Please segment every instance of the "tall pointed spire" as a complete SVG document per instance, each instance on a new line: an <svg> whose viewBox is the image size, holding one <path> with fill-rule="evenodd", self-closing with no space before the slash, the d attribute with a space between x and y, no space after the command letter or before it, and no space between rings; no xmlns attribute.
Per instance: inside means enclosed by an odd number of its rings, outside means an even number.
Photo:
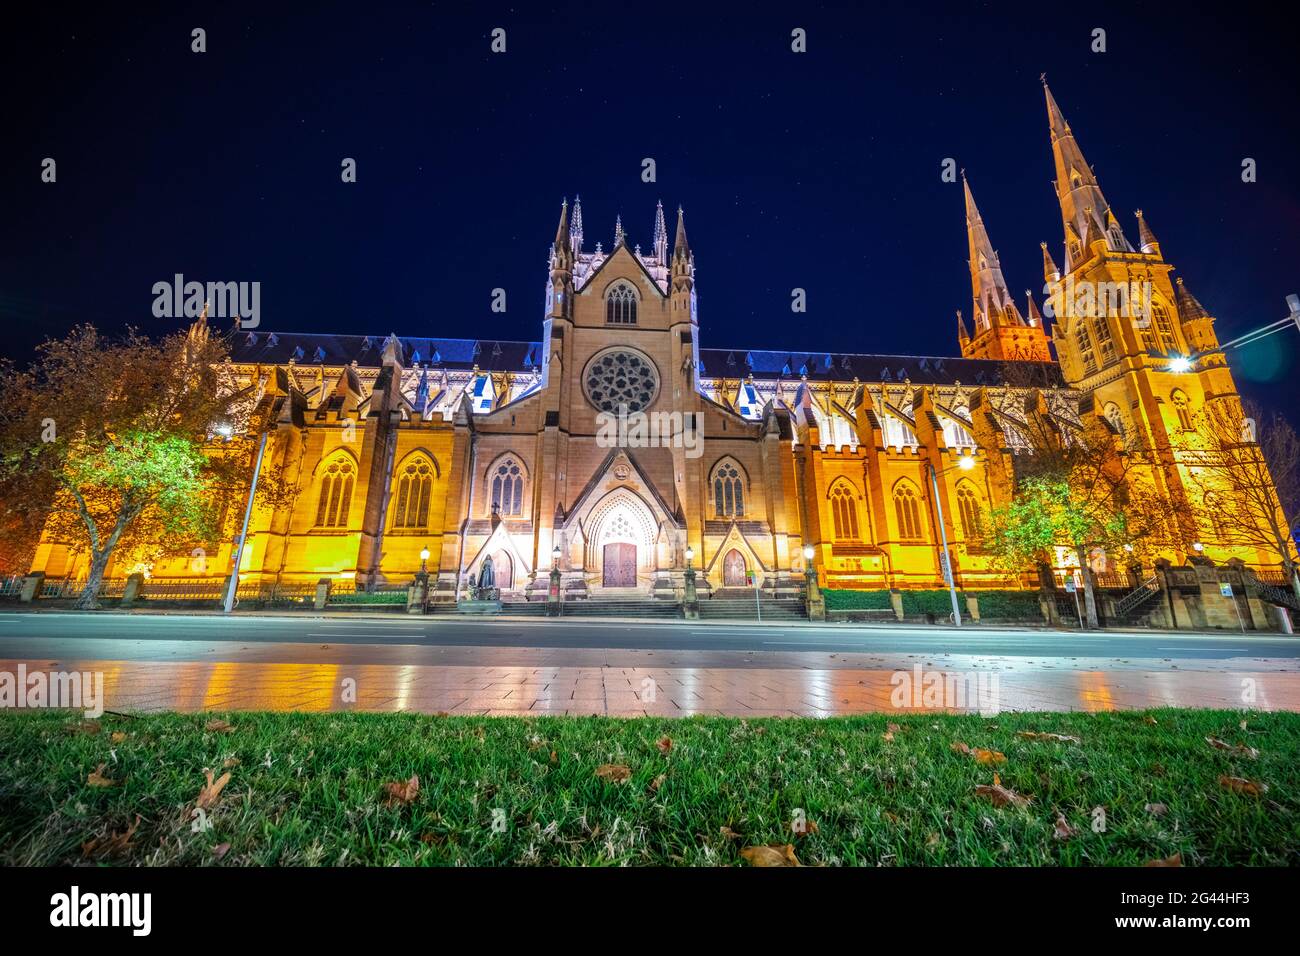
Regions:
<svg viewBox="0 0 1300 956"><path fill-rule="evenodd" d="M974 313L975 334L986 328L1003 324L1020 324L1019 317L1001 271L997 254L993 247L963 171L962 177L965 201L965 210Z"/></svg>
<svg viewBox="0 0 1300 956"><path fill-rule="evenodd" d="M963 348L969 343L970 335L963 317L961 310L957 310L956 315L959 344Z"/></svg>
<svg viewBox="0 0 1300 956"><path fill-rule="evenodd" d="M1032 327L1043 328L1043 321L1042 316L1034 300L1031 290L1026 289L1025 293L1027 300L1026 316L1028 324Z"/></svg>
<svg viewBox="0 0 1300 956"><path fill-rule="evenodd" d="M668 240L662 203L660 200L657 204L653 231L652 246L652 253L662 265L667 262L667 248Z"/></svg>
<svg viewBox="0 0 1300 956"><path fill-rule="evenodd" d="M1135 212L1139 227L1139 249L1144 254L1160 255L1160 249L1159 244L1144 217L1142 210L1138 208Z"/></svg>
<svg viewBox="0 0 1300 956"><path fill-rule="evenodd" d="M1044 75L1042 79L1047 107L1056 178L1055 184L1067 237L1066 250L1066 271L1070 272L1082 261L1090 256L1087 237L1092 233L1107 240L1108 248L1114 251L1134 251L1126 239L1101 190L1092 169L1084 158L1080 147L1053 96ZM1083 245L1075 241L1075 237L1083 240ZM1072 226L1075 236L1069 234Z"/></svg>
<svg viewBox="0 0 1300 956"><path fill-rule="evenodd" d="M575 254L580 254L583 237L583 221L580 197L576 195L573 209L572 220L572 224L569 231L571 241Z"/></svg>
<svg viewBox="0 0 1300 956"><path fill-rule="evenodd" d="M570 232L568 222L568 213L567 196L562 201L562 207L561 214L553 246L553 251L557 253L564 249L569 247L570 239Z"/></svg>
<svg viewBox="0 0 1300 956"><path fill-rule="evenodd" d="M1198 319L1208 318L1209 314L1205 308L1185 286L1182 277L1177 277L1176 282L1176 297L1180 321L1187 322Z"/></svg>
<svg viewBox="0 0 1300 956"><path fill-rule="evenodd" d="M677 215L676 233L674 244L673 255L674 261L680 256L689 259L691 255L687 240L684 222L684 213L682 208L679 204Z"/></svg>
<svg viewBox="0 0 1300 956"><path fill-rule="evenodd" d="M621 215L617 215L616 220L614 238L614 248L616 249L625 243L626 238L621 221Z"/></svg>
<svg viewBox="0 0 1300 956"><path fill-rule="evenodd" d="M1042 251L1043 260L1044 278L1045 282L1051 283L1059 281L1061 276L1060 271L1053 259L1051 255L1046 242L1041 242L1040 244Z"/></svg>

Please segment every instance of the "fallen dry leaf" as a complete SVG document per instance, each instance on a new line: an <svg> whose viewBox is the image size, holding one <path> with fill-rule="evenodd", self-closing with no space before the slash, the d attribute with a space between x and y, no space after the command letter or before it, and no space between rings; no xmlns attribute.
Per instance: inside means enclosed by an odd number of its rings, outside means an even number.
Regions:
<svg viewBox="0 0 1300 956"><path fill-rule="evenodd" d="M630 779L631 773L630 768L625 765L611 764L603 764L596 769L595 776L617 783L625 782Z"/></svg>
<svg viewBox="0 0 1300 956"><path fill-rule="evenodd" d="M971 754L971 748L963 742L955 741L950 744L950 749L955 752L966 754Z"/></svg>
<svg viewBox="0 0 1300 956"><path fill-rule="evenodd" d="M134 820L123 833L112 831L110 836L106 839L95 838L82 844L82 852L83 858L96 857L100 858L125 855L132 848L130 842L140 824L141 816L137 814Z"/></svg>
<svg viewBox="0 0 1300 956"><path fill-rule="evenodd" d="M890 734L895 733L902 731L900 725L891 722L887 724L887 730Z"/></svg>
<svg viewBox="0 0 1300 956"><path fill-rule="evenodd" d="M128 736L127 732L115 731L109 736L112 743L120 743L126 740Z"/></svg>
<svg viewBox="0 0 1300 956"><path fill-rule="evenodd" d="M205 769L206 784L201 790L195 804L196 808L205 809L211 808L218 802L221 791L230 780L231 774L227 772L214 782L213 771Z"/></svg>
<svg viewBox="0 0 1300 956"><path fill-rule="evenodd" d="M235 729L233 725L223 719L215 719L208 721L205 725L205 730L212 732L230 732Z"/></svg>
<svg viewBox="0 0 1300 956"><path fill-rule="evenodd" d="M1221 786L1238 793L1253 796L1259 796L1269 790L1267 784L1253 781L1241 777L1222 775L1217 779Z"/></svg>
<svg viewBox="0 0 1300 956"><path fill-rule="evenodd" d="M656 747L662 754L666 755L670 753L673 745L671 738L666 735L656 741Z"/></svg>
<svg viewBox="0 0 1300 956"><path fill-rule="evenodd" d="M228 769L240 765L241 761L235 757L229 757L224 760L222 765L223 769Z"/></svg>
<svg viewBox="0 0 1300 956"><path fill-rule="evenodd" d="M653 793L657 793L661 786L666 781L667 775L665 774L660 774L650 783L650 791Z"/></svg>
<svg viewBox="0 0 1300 956"><path fill-rule="evenodd" d="M1204 739L1213 748L1227 751L1236 756L1244 756L1250 759L1256 759L1259 754L1258 749L1239 744L1230 744L1219 738L1212 736L1208 736Z"/></svg>
<svg viewBox="0 0 1300 956"><path fill-rule="evenodd" d="M976 748L973 752L977 763L982 764L995 764L1006 763L1006 756L1000 752L981 748Z"/></svg>
<svg viewBox="0 0 1300 956"><path fill-rule="evenodd" d="M1016 736L1026 739L1035 740L1043 740L1061 742L1081 743L1080 738L1075 736L1046 732L1024 731L1017 731Z"/></svg>
<svg viewBox="0 0 1300 956"><path fill-rule="evenodd" d="M1159 722L1153 717L1148 715L1143 718L1144 723L1151 725L1155 725Z"/></svg>
<svg viewBox="0 0 1300 956"><path fill-rule="evenodd" d="M549 762L555 765L558 761L557 753L555 750L551 750L549 757Z"/></svg>
<svg viewBox="0 0 1300 956"><path fill-rule="evenodd" d="M882 734L882 739L888 742L892 742L894 739L894 735L892 731L888 731Z"/></svg>
<svg viewBox="0 0 1300 956"><path fill-rule="evenodd" d="M1167 811L1167 806L1162 803L1147 803L1144 808L1146 812L1158 817L1164 815Z"/></svg>
<svg viewBox="0 0 1300 956"><path fill-rule="evenodd" d="M118 781L113 780L104 776L103 771L106 766L105 762L101 764L87 776L87 785L94 787L112 787L118 785Z"/></svg>
<svg viewBox="0 0 1300 956"><path fill-rule="evenodd" d="M1167 858L1150 860L1143 864L1144 867L1182 867L1181 853L1176 853Z"/></svg>
<svg viewBox="0 0 1300 956"><path fill-rule="evenodd" d="M756 867L798 867L802 865L797 858L792 844L773 844L764 846L754 846L743 848L740 852L741 857Z"/></svg>
<svg viewBox="0 0 1300 956"><path fill-rule="evenodd" d="M65 728L69 735L85 734L93 736L99 734L101 730L101 723L97 720L84 720Z"/></svg>
<svg viewBox="0 0 1300 956"><path fill-rule="evenodd" d="M221 860L229 851L232 845L228 842L225 842L214 847L213 852L216 859Z"/></svg>
<svg viewBox="0 0 1300 956"><path fill-rule="evenodd" d="M385 801L385 806L409 805L417 798L420 788L418 775L413 775L409 780L402 782L389 782L384 785Z"/></svg>
<svg viewBox="0 0 1300 956"><path fill-rule="evenodd" d="M735 840L740 838L740 835L729 827L730 826L725 826L720 827L720 835L727 840Z"/></svg>
<svg viewBox="0 0 1300 956"><path fill-rule="evenodd" d="M976 795L987 797L998 807L1010 805L1020 807L1027 807L1031 802L1033 798L1018 793L1011 789L1003 787L1000 782L1000 777L995 773L993 785L976 785L975 790Z"/></svg>
<svg viewBox="0 0 1300 956"><path fill-rule="evenodd" d="M930 832L926 838L926 846L931 848L938 845L941 841L941 835L937 832Z"/></svg>
<svg viewBox="0 0 1300 956"><path fill-rule="evenodd" d="M1078 829L1070 824L1064 815L1058 811L1055 823L1053 835L1055 839L1064 841L1072 838L1078 833Z"/></svg>

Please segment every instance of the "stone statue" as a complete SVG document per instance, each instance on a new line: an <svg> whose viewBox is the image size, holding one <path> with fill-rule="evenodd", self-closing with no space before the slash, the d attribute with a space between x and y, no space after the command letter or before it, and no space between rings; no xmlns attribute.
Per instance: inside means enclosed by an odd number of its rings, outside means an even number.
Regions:
<svg viewBox="0 0 1300 956"><path fill-rule="evenodd" d="M482 562L478 584L480 591L489 591L495 588L495 577L492 559L489 555Z"/></svg>

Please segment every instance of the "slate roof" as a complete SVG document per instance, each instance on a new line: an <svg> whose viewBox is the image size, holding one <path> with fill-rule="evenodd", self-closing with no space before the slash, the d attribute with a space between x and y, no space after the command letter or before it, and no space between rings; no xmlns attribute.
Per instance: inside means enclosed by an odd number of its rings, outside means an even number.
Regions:
<svg viewBox="0 0 1300 956"><path fill-rule="evenodd" d="M700 349L701 375L706 378L743 378L751 373L758 379L781 377L798 379L805 374L810 381L847 381L856 378L865 383L910 381L915 384L1002 385L1006 380L1006 362L991 360L929 356L716 349ZM355 360L360 367L380 367L385 336L340 335L252 330L235 332L231 344L232 360L237 363L286 364L293 358L299 365L346 365ZM435 368L468 369L475 365L486 371L534 371L542 361L542 343L534 342L408 337L399 337L407 367L425 363ZM1013 365L1028 372L1028 377L1016 376L1016 384L1063 388L1064 381L1056 363L1018 362Z"/></svg>

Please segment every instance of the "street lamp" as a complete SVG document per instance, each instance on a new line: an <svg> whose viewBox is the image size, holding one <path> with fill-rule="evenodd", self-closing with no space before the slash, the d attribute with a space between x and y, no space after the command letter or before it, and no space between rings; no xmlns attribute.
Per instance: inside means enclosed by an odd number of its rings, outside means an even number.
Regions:
<svg viewBox="0 0 1300 956"><path fill-rule="evenodd" d="M252 476L246 508L241 530L234 552L230 581L225 598L223 607L224 613L228 614L232 612L238 586L239 572L255 497L269 431L262 430Z"/></svg>
<svg viewBox="0 0 1300 956"><path fill-rule="evenodd" d="M427 562L430 555L430 551L426 545L419 553L421 561L420 572L422 574L427 574Z"/></svg>
<svg viewBox="0 0 1300 956"><path fill-rule="evenodd" d="M692 547L688 545L685 550L685 556L687 564L687 570L691 570L691 563L694 556L694 552Z"/></svg>
<svg viewBox="0 0 1300 956"><path fill-rule="evenodd" d="M961 615L948 550L944 517L937 478L951 470L951 466L940 471L935 470L933 463L927 460L926 464L931 477L942 547L941 560L946 583L949 589L954 623L957 627L961 627ZM960 456L955 466L964 471L969 471L975 467L975 459L971 456Z"/></svg>
<svg viewBox="0 0 1300 956"><path fill-rule="evenodd" d="M1175 356L1170 360L1169 371L1180 374L1188 372L1192 367L1192 361L1189 357L1183 356Z"/></svg>
<svg viewBox="0 0 1300 956"><path fill-rule="evenodd" d="M1192 547L1195 551L1199 553L1203 552L1204 548L1203 544L1201 542L1197 541L1192 543Z"/></svg>

